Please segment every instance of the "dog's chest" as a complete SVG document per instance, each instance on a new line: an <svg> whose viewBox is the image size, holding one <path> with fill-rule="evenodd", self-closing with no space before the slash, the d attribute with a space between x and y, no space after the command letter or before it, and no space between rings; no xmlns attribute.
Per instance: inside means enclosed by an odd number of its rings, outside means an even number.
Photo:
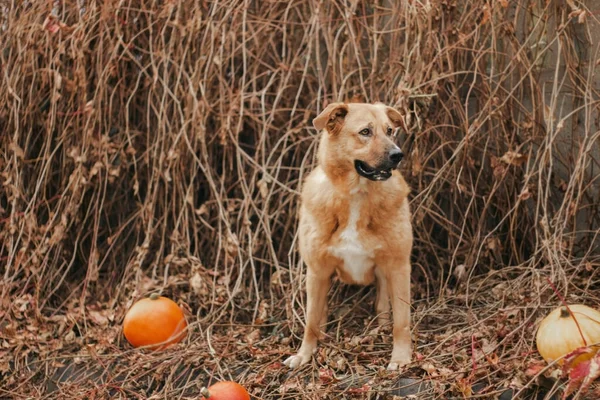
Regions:
<svg viewBox="0 0 600 400"><path fill-rule="evenodd" d="M366 216L361 216L361 210L364 215L363 205L363 201L361 196L356 195L351 198L349 204L349 211L346 225L340 232L329 248L330 253L337 258L341 260L341 269L343 270L338 272L342 280L349 281L356 283L368 283L372 280L374 263L373 261L374 253L374 248L365 247L364 232L359 231L359 221Z"/></svg>

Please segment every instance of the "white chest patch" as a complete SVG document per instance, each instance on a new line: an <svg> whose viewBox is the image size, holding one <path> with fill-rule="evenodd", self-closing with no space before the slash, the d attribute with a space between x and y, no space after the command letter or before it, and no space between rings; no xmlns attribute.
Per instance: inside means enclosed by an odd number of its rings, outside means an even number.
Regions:
<svg viewBox="0 0 600 400"><path fill-rule="evenodd" d="M357 283L364 281L365 275L373 266L373 251L365 248L358 234L357 227L357 223L360 217L360 210L362 201L360 195L355 194L350 203L350 210L347 225L341 233L337 243L329 248L332 255L342 260L343 264L343 270Z"/></svg>

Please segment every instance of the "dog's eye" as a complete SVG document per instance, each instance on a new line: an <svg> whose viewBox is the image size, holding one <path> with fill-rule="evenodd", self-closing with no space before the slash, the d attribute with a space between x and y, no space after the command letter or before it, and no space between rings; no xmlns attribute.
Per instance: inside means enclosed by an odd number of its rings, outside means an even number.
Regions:
<svg viewBox="0 0 600 400"><path fill-rule="evenodd" d="M390 136L392 135L393 131L394 130L390 127L388 127L387 130L387 135Z"/></svg>
<svg viewBox="0 0 600 400"><path fill-rule="evenodd" d="M370 136L371 134L371 130L368 128L366 128L362 130L359 133L360 135L365 136Z"/></svg>

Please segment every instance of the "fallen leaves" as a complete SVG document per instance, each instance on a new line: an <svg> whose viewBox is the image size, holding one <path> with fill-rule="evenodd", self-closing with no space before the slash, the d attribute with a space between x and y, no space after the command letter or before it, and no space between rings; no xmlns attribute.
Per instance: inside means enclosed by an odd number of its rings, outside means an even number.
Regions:
<svg viewBox="0 0 600 400"><path fill-rule="evenodd" d="M565 399L577 389L581 393L587 391L593 381L600 377L600 356L597 349L590 347L581 347L568 354L563 360L564 363L562 368L563 376L569 380L563 394L563 399Z"/></svg>

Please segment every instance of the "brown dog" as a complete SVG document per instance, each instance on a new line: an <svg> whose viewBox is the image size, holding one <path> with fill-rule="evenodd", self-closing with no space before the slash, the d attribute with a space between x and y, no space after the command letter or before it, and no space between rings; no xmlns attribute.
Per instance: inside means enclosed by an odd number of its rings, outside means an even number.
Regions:
<svg viewBox="0 0 600 400"><path fill-rule="evenodd" d="M409 190L404 179L396 169L404 155L393 140L393 134L403 123L402 115L396 110L383 104L335 103L329 105L313 121L315 128L322 132L318 155L319 165L308 176L302 191L299 227L299 251L307 267L306 286L307 294L306 325L302 344L297 354L288 358L284 363L292 369L308 362L316 349L320 325L325 325L327 318L327 295L332 275L335 271L343 282L355 284L369 284L375 281L377 290L376 309L380 325L389 321L390 299L393 313L393 349L388 369L395 370L411 361L410 308L410 260L413 238L408 198Z"/></svg>

